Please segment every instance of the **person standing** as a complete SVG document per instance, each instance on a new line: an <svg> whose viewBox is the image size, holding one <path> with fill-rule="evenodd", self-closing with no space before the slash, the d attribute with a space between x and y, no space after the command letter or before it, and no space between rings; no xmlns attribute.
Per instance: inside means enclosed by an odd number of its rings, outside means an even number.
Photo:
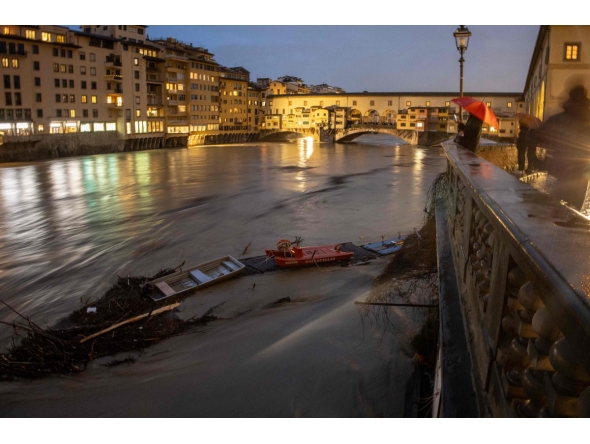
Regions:
<svg viewBox="0 0 590 444"><path fill-rule="evenodd" d="M528 143L528 137L529 129L527 125L521 124L520 126L520 130L516 144L517 148L518 160L518 171L523 174L525 170L525 156L527 151Z"/></svg>
<svg viewBox="0 0 590 444"><path fill-rule="evenodd" d="M550 193L561 200L565 201L579 211L584 203L590 175L590 101L587 90L584 86L580 85L573 88L569 93L569 98L562 106L564 111L551 117L532 133L533 144L546 148L549 158L547 164L548 173L557 179L555 187Z"/></svg>
<svg viewBox="0 0 590 444"><path fill-rule="evenodd" d="M516 145L518 153L518 170L522 173L532 173L537 167L536 146L532 137L531 136L530 128L525 124L520 124L520 130ZM526 160L526 169L525 166L525 158Z"/></svg>

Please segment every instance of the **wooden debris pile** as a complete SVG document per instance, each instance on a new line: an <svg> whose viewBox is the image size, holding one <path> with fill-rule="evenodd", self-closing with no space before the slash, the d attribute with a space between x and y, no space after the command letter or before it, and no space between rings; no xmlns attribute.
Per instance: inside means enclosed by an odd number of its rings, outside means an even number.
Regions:
<svg viewBox="0 0 590 444"><path fill-rule="evenodd" d="M52 374L60 374L84 371L89 362L98 358L141 349L173 336L181 334L196 325L204 325L216 318L212 315L183 321L169 315L179 304L178 298L169 298L165 301L155 302L146 295L146 282L173 273L177 269L164 269L151 278L143 277L118 277L117 282L97 301L81 301L85 306L69 315L67 328L42 328L4 303L9 308L19 316L20 321L11 323L1 322L12 326L14 330L12 345L6 353L0 353L0 380L11 380L19 378L35 378ZM122 363L128 360L116 361Z"/></svg>

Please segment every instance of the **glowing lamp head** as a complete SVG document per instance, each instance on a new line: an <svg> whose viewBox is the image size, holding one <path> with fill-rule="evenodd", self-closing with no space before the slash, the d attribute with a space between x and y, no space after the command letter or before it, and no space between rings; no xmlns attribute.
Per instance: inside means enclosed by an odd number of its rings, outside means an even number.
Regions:
<svg viewBox="0 0 590 444"><path fill-rule="evenodd" d="M454 32L454 36L456 40L456 46L458 51L462 54L467 50L469 41L469 37L471 36L471 32L463 24Z"/></svg>

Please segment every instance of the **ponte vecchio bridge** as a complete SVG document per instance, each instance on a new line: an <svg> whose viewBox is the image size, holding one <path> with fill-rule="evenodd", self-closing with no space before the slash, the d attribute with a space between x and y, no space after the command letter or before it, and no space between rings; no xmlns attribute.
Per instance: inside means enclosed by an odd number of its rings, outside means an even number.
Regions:
<svg viewBox="0 0 590 444"><path fill-rule="evenodd" d="M319 141L324 140L342 141L351 140L363 134L372 133L389 134L403 139L410 143L416 143L419 134L424 132L457 133L455 116L459 117L459 107L450 101L460 94L455 93L427 92L423 93L413 92L380 92L376 93L362 92L363 93L327 94L286 94L269 96L269 114L265 116L265 128L267 132L293 132L309 136ZM515 113L524 111L524 102L521 93L467 92L463 95L473 97L483 101L492 109L498 118L500 128L489 128L484 125L483 134L509 139L516 137Z"/></svg>

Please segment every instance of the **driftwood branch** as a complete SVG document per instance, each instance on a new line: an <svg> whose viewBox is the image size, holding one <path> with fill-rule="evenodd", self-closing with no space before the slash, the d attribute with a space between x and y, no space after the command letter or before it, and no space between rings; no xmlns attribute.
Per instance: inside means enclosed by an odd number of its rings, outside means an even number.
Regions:
<svg viewBox="0 0 590 444"><path fill-rule="evenodd" d="M438 308L438 304L415 304L409 303L405 304L401 303L385 303L369 302L355 301L354 304L357 305L365 305L384 306L388 306L411 307L434 308Z"/></svg>
<svg viewBox="0 0 590 444"><path fill-rule="evenodd" d="M107 328L84 338L79 341L82 343L99 336L103 334L113 330L121 326L138 321L149 316L153 316L159 314L163 312L169 311L179 306L181 302L177 302L177 303L165 306L156 310L134 317L113 325Z"/></svg>

